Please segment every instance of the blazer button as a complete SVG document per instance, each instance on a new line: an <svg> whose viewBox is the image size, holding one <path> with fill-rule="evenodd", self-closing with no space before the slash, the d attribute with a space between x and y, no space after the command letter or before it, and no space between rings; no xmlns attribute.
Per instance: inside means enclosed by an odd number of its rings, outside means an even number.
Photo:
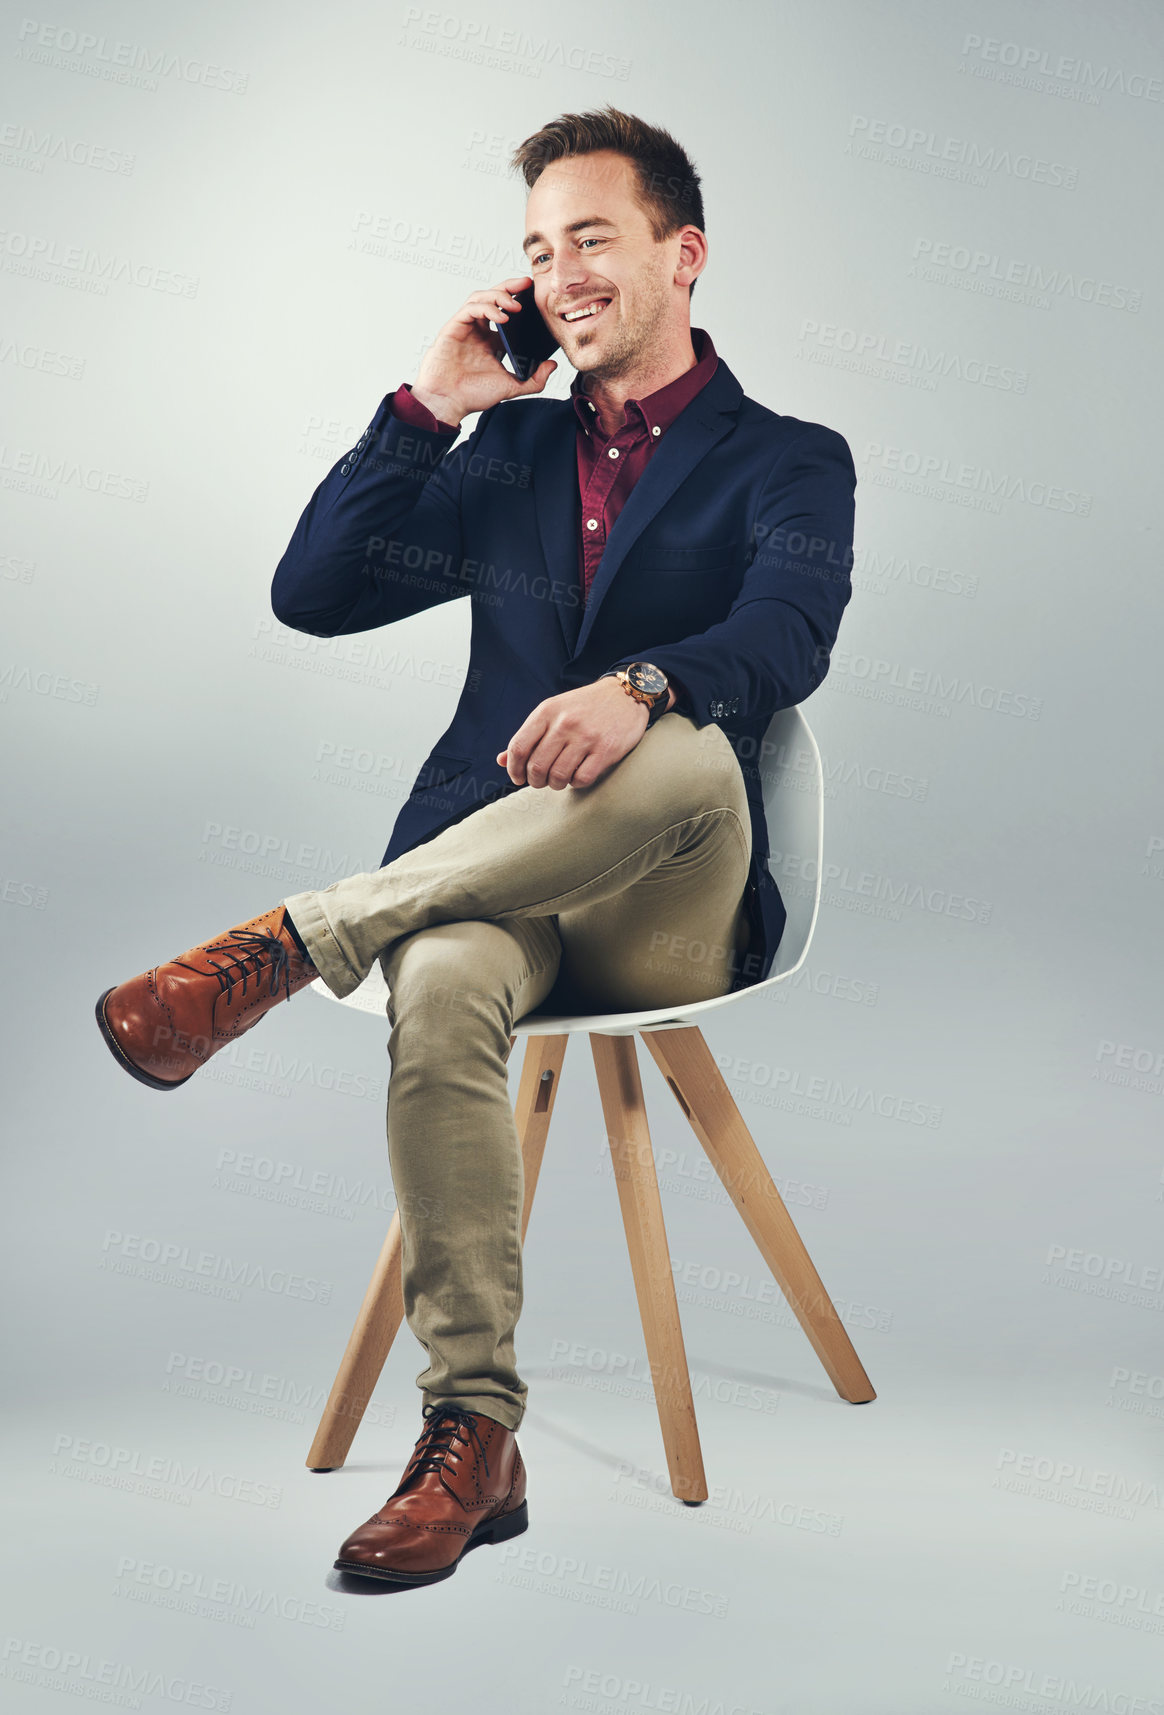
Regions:
<svg viewBox="0 0 1164 1715"><path fill-rule="evenodd" d="M347 475L351 468L349 463L345 462L341 467L341 474Z"/></svg>

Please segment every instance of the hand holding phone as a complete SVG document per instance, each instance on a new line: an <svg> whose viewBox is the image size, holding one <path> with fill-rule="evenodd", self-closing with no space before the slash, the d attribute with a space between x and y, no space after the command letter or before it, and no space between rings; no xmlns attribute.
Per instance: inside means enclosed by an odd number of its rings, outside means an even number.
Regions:
<svg viewBox="0 0 1164 1715"><path fill-rule="evenodd" d="M462 417L489 408L507 398L541 392L557 367L548 354L557 347L532 303L533 283L530 276L518 276L473 293L442 328L421 361L412 393L443 421L458 425ZM531 313L541 327L525 345L515 336L516 323L526 314L521 293L528 292ZM522 354L523 375L511 374L502 361L507 354L506 336ZM535 356L539 342L543 348L540 356Z"/></svg>
<svg viewBox="0 0 1164 1715"><path fill-rule="evenodd" d="M537 308L533 283L528 287L515 293L515 302L521 306L517 313L498 326L498 333L517 379L524 382L546 358L558 349L558 341Z"/></svg>

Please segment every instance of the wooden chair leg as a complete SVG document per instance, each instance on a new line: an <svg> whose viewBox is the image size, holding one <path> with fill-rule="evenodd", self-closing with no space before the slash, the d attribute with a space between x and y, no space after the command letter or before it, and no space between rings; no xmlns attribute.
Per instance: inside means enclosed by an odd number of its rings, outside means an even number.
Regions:
<svg viewBox="0 0 1164 1715"><path fill-rule="evenodd" d="M330 1471L343 1465L403 1317L401 1278L401 1232L399 1214L394 1215L305 1463L314 1471Z"/></svg>
<svg viewBox="0 0 1164 1715"><path fill-rule="evenodd" d="M692 1504L707 1500L708 1493L663 1216L633 1036L611 1036L591 1032L590 1037L612 1159L672 1489L677 1498Z"/></svg>
<svg viewBox="0 0 1164 1715"><path fill-rule="evenodd" d="M698 1026L643 1032L647 1047L669 1085L840 1396L851 1403L869 1402L877 1396Z"/></svg>
<svg viewBox="0 0 1164 1715"><path fill-rule="evenodd" d="M524 1242L568 1040L568 1034L550 1036L529 1036L527 1040L519 1089L515 1107L515 1118L522 1149L524 1184L524 1196L521 1232Z"/></svg>
<svg viewBox="0 0 1164 1715"><path fill-rule="evenodd" d="M400 1219L395 1213L305 1463L314 1471L330 1471L343 1465L403 1319ZM524 1238L540 1168L568 1035L528 1038L514 1115L522 1148L525 1187L521 1234ZM510 1036L511 1050L517 1037Z"/></svg>

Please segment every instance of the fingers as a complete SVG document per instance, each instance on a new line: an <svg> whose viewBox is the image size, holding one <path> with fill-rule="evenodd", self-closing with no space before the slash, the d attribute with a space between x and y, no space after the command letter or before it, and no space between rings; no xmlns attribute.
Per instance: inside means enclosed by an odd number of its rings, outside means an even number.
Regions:
<svg viewBox="0 0 1164 1715"><path fill-rule="evenodd" d="M562 737L551 737L548 731L535 739L526 739L525 743L509 741L509 778L519 785L536 785L541 788L549 778L550 768L554 768L566 742Z"/></svg>
<svg viewBox="0 0 1164 1715"><path fill-rule="evenodd" d="M583 790L605 777L624 755L638 743L643 728L632 733L627 726L645 720L642 703L631 707L624 695L614 698L615 709L608 701L610 694L605 679L542 701L512 735L507 748L497 754L497 764L504 767L515 785L560 790L567 785Z"/></svg>
<svg viewBox="0 0 1164 1715"><path fill-rule="evenodd" d="M544 786L547 767L561 749L564 742L562 738L550 743L548 734L544 731L528 734L523 738L520 731L511 738L506 754L508 775L516 785ZM540 763L534 762L540 753Z"/></svg>
<svg viewBox="0 0 1164 1715"><path fill-rule="evenodd" d="M511 314L520 313L521 307L520 303L512 294L500 293L481 298L479 310L475 313L493 321L507 321Z"/></svg>
<svg viewBox="0 0 1164 1715"><path fill-rule="evenodd" d="M544 784L544 774L539 777L534 767L534 760L544 741L543 735L523 742L517 735L511 740L507 752L507 771L511 780L518 785L540 786ZM547 759L543 753L543 763Z"/></svg>
<svg viewBox="0 0 1164 1715"><path fill-rule="evenodd" d="M534 787L548 786L554 790L561 790L570 784L575 770L587 755L587 746L582 743L567 744L551 740L548 734L526 764L526 783Z"/></svg>
<svg viewBox="0 0 1164 1715"><path fill-rule="evenodd" d="M482 289L470 295L458 315L463 319L470 320L508 320L511 313L520 313L522 305L507 282L497 286Z"/></svg>
<svg viewBox="0 0 1164 1715"><path fill-rule="evenodd" d="M554 740L547 733L523 762L518 748L511 742L509 749L498 756L507 758L509 776L518 784L540 789L544 787L560 791L566 787L583 788L593 784L607 773L612 764L603 762L600 750L586 740L577 740L572 743Z"/></svg>
<svg viewBox="0 0 1164 1715"><path fill-rule="evenodd" d="M545 359L525 382L520 384L516 390L516 394L530 394L542 391L557 368L556 360L550 359Z"/></svg>
<svg viewBox="0 0 1164 1715"><path fill-rule="evenodd" d="M575 767L569 783L574 790L582 790L598 783L610 773L616 758L603 763L599 751L592 751L587 755L583 756Z"/></svg>

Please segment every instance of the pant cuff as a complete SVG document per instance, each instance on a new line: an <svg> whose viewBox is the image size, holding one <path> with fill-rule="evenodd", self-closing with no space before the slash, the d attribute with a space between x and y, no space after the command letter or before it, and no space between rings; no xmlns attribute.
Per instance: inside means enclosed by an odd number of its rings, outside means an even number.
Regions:
<svg viewBox="0 0 1164 1715"><path fill-rule="evenodd" d="M315 891L307 891L286 897L281 903L289 914L320 976L332 994L341 999L351 994L365 978L353 969L336 939Z"/></svg>
<svg viewBox="0 0 1164 1715"><path fill-rule="evenodd" d="M451 1406L490 1418L516 1433L524 1416L525 1408L497 1396L437 1396L422 1390L422 1402L424 1406Z"/></svg>

